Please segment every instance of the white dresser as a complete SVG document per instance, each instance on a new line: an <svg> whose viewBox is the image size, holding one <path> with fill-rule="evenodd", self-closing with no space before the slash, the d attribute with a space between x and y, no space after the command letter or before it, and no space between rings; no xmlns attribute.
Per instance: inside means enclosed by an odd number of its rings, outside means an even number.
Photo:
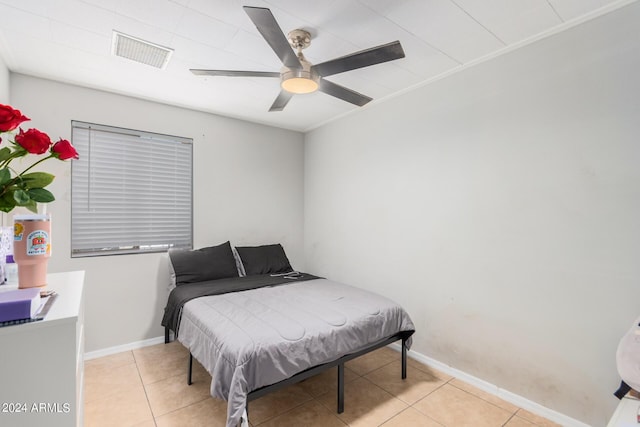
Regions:
<svg viewBox="0 0 640 427"><path fill-rule="evenodd" d="M83 304L84 271L48 274L48 289L55 290L58 295L44 320L14 326L0 327L0 426L29 426L66 427L83 425L83 376L84 372L83 359L84 349ZM7 285L1 285L0 290L7 289Z"/></svg>
<svg viewBox="0 0 640 427"><path fill-rule="evenodd" d="M622 398L619 404L606 427L635 427L639 426L638 421L638 415L640 407L640 400L629 397Z"/></svg>
<svg viewBox="0 0 640 427"><path fill-rule="evenodd" d="M617 407L606 427L638 427L638 411L640 408L640 400L629 397L623 397Z"/></svg>

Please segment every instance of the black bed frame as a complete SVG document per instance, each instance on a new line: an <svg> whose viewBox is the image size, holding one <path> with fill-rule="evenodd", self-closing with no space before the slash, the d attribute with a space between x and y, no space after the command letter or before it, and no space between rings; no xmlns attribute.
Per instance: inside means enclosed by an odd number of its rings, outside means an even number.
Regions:
<svg viewBox="0 0 640 427"><path fill-rule="evenodd" d="M369 346L357 352L345 355L334 361L312 367L277 383L262 387L252 391L247 396L246 412L249 413L248 407L248 403L265 395L309 378L336 366L338 367L337 398L337 413L344 413L344 363L370 352L395 342L401 339L401 378L406 380L407 374L407 341L414 331L402 331ZM193 356L190 351L189 356L187 384L192 385ZM165 343L169 343L169 328L165 328Z"/></svg>

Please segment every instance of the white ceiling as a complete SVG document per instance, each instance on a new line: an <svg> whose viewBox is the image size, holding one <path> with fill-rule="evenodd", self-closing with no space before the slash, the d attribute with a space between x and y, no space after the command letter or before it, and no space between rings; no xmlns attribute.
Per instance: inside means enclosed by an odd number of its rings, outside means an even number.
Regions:
<svg viewBox="0 0 640 427"><path fill-rule="evenodd" d="M451 72L481 58L509 49L513 46L627 4L629 0L240 0L0 0L0 53L11 71L75 84L291 129L304 131L360 108L320 92L295 96L282 112L267 112L280 89L278 78L198 77L189 72L190 68L279 71L281 63L242 9L243 4L269 8L285 33L297 27L311 31L313 40L305 55L310 62L318 63L398 39L402 44L407 58L331 76L327 79L374 98L371 105L397 93ZM113 30L172 48L174 52L168 68L161 70L110 55Z"/></svg>

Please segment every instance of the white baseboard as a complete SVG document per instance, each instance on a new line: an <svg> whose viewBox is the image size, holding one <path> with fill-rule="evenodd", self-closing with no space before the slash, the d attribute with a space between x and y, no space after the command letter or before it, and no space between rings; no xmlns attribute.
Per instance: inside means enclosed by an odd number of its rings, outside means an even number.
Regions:
<svg viewBox="0 0 640 427"><path fill-rule="evenodd" d="M456 378L528 411L566 427L592 427L582 422L532 401L481 379L459 370L415 351L412 350L407 353L408 357L412 358L426 365ZM397 351L401 350L400 344L395 343L388 346Z"/></svg>
<svg viewBox="0 0 640 427"><path fill-rule="evenodd" d="M157 337L144 340L98 350L84 353L84 360L89 360L122 352L141 348L162 343L164 343L164 336L159 336L161 337Z"/></svg>

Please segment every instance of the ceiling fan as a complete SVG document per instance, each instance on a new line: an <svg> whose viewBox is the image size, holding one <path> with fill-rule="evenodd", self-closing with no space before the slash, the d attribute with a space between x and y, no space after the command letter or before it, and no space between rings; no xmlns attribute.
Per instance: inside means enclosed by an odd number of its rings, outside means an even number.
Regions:
<svg viewBox="0 0 640 427"><path fill-rule="evenodd" d="M304 30L298 29L289 32L288 37L285 36L270 10L266 8L244 6L243 8L258 30L282 62L283 66L280 72L191 69L192 74L210 76L251 77L279 77L281 81L281 91L268 111L282 111L294 94L310 93L318 90L361 107L373 99L323 78L328 76L405 57L400 41L396 41L357 52L318 64L313 65L305 59L301 51L310 45L311 37L310 33ZM292 49L297 49L297 55Z"/></svg>

